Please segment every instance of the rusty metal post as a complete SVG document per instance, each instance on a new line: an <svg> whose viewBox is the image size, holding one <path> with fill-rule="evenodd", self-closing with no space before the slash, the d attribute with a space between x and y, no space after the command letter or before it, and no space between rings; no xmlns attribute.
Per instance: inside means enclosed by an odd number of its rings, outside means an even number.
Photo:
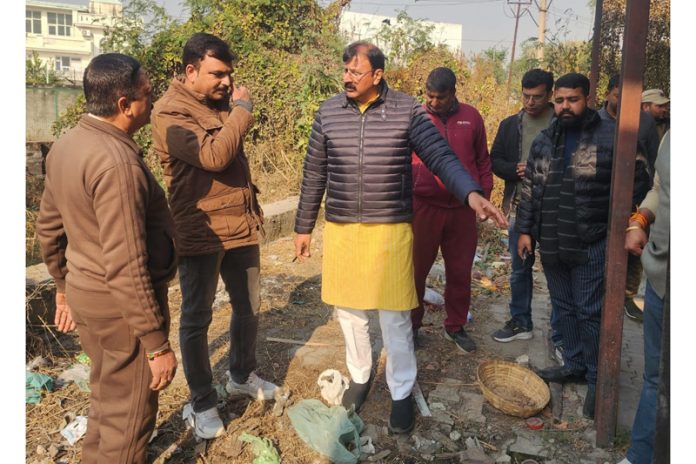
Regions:
<svg viewBox="0 0 696 464"><path fill-rule="evenodd" d="M593 36L591 55L590 85L589 106L593 108L597 108L597 87L599 76L599 55L601 46L600 45L601 23L602 16L603 0L596 0L595 14Z"/></svg>
<svg viewBox="0 0 696 464"><path fill-rule="evenodd" d="M627 0L624 37L631 39L623 41L622 66L619 108L614 145L614 151L605 271L605 289L601 320L595 425L597 446L604 447L611 445L615 436L617 419L621 345L626 276L627 254L624 248L625 230L631 207L641 98L649 13L649 0Z"/></svg>

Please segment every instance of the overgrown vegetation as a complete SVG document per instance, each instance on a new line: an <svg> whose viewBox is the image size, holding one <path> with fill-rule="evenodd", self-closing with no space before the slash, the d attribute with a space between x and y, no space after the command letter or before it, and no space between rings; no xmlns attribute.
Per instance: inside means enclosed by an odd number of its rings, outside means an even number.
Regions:
<svg viewBox="0 0 696 464"><path fill-rule="evenodd" d="M166 90L172 78L181 72L181 51L186 40L195 32L208 31L227 40L238 57L234 72L235 81L248 87L254 101L255 124L248 135L245 147L255 181L262 191L261 202L270 202L298 192L302 164L314 114L321 102L342 89L340 55L346 43L338 31L340 12L351 0L337 0L325 8L320 8L315 0L289 0L282 2L271 0L184 0L184 7L190 11L190 18L182 23L174 21L154 0L130 0L124 8L123 16L107 33L102 49L130 54L140 61L149 73L156 99ZM384 25L372 40L388 49L386 79L390 86L422 99L427 74L436 66L449 66L458 76L457 98L476 107L484 118L490 146L502 119L520 108L518 87L523 73L534 66L552 70L556 77L571 71L590 73L590 42L566 40L571 20L557 21L547 35L543 63L536 58L536 39L523 43L523 52L513 65L513 82L510 96L505 90L507 67L506 51L492 48L470 57L453 53L443 45L433 43L428 36L430 26L411 18L402 10L393 24ZM651 22L646 71L646 86L657 86L669 93L669 3L653 0L651 6ZM625 0L605 0L605 20L603 24L603 48L600 83L618 69L621 50L620 40ZM57 136L76 124L84 110L84 100L81 96L54 124L53 132ZM161 167L151 148L151 129L147 126L135 135L146 154L146 160L161 182ZM492 200L499 203L502 197L502 182L497 177Z"/></svg>
<svg viewBox="0 0 696 464"><path fill-rule="evenodd" d="M47 85L55 85L62 82L62 78L58 75L49 62L40 59L38 53L34 50L31 57L26 59L25 66L25 79L26 85L34 86Z"/></svg>

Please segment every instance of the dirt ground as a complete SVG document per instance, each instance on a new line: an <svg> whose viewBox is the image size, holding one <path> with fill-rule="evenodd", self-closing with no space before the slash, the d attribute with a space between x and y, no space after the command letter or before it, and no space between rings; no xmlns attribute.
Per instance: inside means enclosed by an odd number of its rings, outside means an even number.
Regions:
<svg viewBox="0 0 696 464"><path fill-rule="evenodd" d="M312 246L313 256L304 263L295 262L291 238L284 238L262 247L262 301L257 354L259 375L288 389L291 394L287 407L303 399L321 397L316 379L323 370L334 367L347 376L341 332L330 308L321 301L321 226L314 233ZM220 412L226 427L226 434L214 440L197 443L181 418L181 412L189 397L181 364L173 384L161 394L156 437L152 440L148 453L148 463L251 463L254 458L252 446L237 440L242 432L270 439L285 463L310 464L330 462L306 445L296 434L285 410L280 417L273 413L274 402L257 402L244 398L229 398L220 402ZM481 261L475 265L472 306L473 321L467 329L479 347L474 355L464 355L441 336L444 309L429 305L421 337L424 343L417 351L419 371L418 382L425 396L444 383L455 384L462 392L481 395L476 379L476 369L481 361L492 358L514 360L515 356L500 351L501 345L491 341L490 333L501 325L488 312L491 305L505 304L508 297L507 277L510 266L498 236L488 238L480 253ZM457 451L465 449L464 438L476 436L488 456L495 457L526 427L523 419L505 415L486 402L482 409L483 421L473 421L451 412L452 425L418 415L416 428L409 437L384 434L389 414L390 399L384 376L384 358L379 356L379 326L371 323L377 368L376 379L359 417L378 432L374 444L377 452L391 450L381 463L460 462ZM75 415L87 415L89 395L72 384L46 394L39 405L26 405L26 462L80 462L81 441L69 447L59 431ZM588 434L592 423L574 418L554 425L548 408L540 415L547 427L537 435L554 449L553 462L578 463L593 450ZM81 351L76 336L48 333L28 336L27 363L39 353L47 364L34 370L54 377L71 365ZM216 301L213 323L209 332L209 345L215 381L224 386L229 342L228 331L231 309L224 296ZM178 286L170 288L173 345L178 353L178 328L180 293ZM427 453L417 447L419 439L448 436L450 431L460 432L461 439L436 446ZM610 459L584 462L618 462L621 448L605 456ZM428 284L443 291L442 278L433 277ZM521 456L512 456L511 463L521 462ZM269 341L268 337L285 341Z"/></svg>

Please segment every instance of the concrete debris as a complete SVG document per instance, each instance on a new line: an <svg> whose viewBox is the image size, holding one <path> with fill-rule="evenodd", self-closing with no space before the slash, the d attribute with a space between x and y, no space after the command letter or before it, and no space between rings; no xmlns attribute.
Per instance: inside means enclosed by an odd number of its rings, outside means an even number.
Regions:
<svg viewBox="0 0 696 464"><path fill-rule="evenodd" d="M535 457L544 458L549 458L552 454L541 438L536 437L526 437L519 434L516 440L508 449L508 453L513 454L523 455L526 457L537 458Z"/></svg>
<svg viewBox="0 0 696 464"><path fill-rule="evenodd" d="M468 392L460 392L459 395L462 401L459 409L456 415L463 420L480 423L485 423L486 419L482 412L483 406L485 400L482 395Z"/></svg>
<svg viewBox="0 0 696 464"><path fill-rule="evenodd" d="M444 446L447 450L451 452L455 452L460 450L459 446L452 440L442 433L436 430L432 430L430 433L430 437L437 442Z"/></svg>
<svg viewBox="0 0 696 464"><path fill-rule="evenodd" d="M414 448L419 452L423 454L432 454L436 452L439 448L439 444L434 440L428 439L420 436L414 433L411 437L414 443Z"/></svg>
<svg viewBox="0 0 696 464"><path fill-rule="evenodd" d="M457 431L452 431L449 435L450 439L454 441L458 441L461 437L461 433Z"/></svg>
<svg viewBox="0 0 696 464"><path fill-rule="evenodd" d="M438 422L441 423L449 425L454 425L454 421L453 419L446 411L442 410L433 410L432 415L433 419Z"/></svg>
<svg viewBox="0 0 696 464"><path fill-rule="evenodd" d="M430 409L433 411L439 410L440 411L445 411L447 408L443 403L439 402L434 402L430 404Z"/></svg>

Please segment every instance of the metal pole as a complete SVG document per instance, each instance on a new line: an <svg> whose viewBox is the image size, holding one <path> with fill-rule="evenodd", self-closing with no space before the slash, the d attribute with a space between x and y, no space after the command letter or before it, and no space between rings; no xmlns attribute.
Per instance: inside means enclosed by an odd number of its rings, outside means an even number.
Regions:
<svg viewBox="0 0 696 464"><path fill-rule="evenodd" d="M517 1L517 10L515 16L515 25L511 56L508 75L506 90L507 94L509 95L510 88L511 84L512 74L514 59L515 55L516 41L520 16L520 12L521 4ZM508 1L508 5L512 3Z"/></svg>
<svg viewBox="0 0 696 464"><path fill-rule="evenodd" d="M626 276L627 254L624 248L625 230L632 205L633 178L635 166L642 86L649 13L649 0L627 0L624 36L630 40L624 40L622 58L622 74L612 170L611 195L605 268L605 287L600 330L596 412L596 445L601 448L610 446L615 436L617 419L621 345Z"/></svg>
<svg viewBox="0 0 696 464"><path fill-rule="evenodd" d="M600 44L601 22L602 16L603 0L596 0L592 48L591 55L590 85L589 106L595 108L597 107L597 86L599 75L599 64ZM628 37L625 34L624 37Z"/></svg>

